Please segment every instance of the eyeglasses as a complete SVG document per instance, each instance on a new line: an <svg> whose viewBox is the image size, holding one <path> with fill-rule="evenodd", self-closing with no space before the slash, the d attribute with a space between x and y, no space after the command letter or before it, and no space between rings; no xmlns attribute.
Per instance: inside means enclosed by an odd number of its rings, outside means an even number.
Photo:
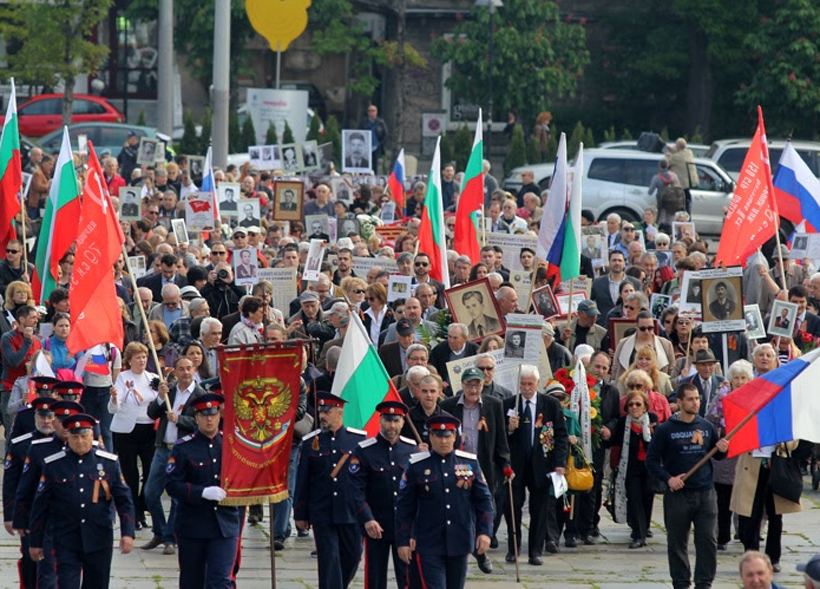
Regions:
<svg viewBox="0 0 820 589"><path fill-rule="evenodd" d="M645 386L643 383L629 383L626 387L630 390L643 390Z"/></svg>
<svg viewBox="0 0 820 589"><path fill-rule="evenodd" d="M364 294L365 292L365 290L361 289L357 289L353 291L355 295L356 294Z"/></svg>
<svg viewBox="0 0 820 589"><path fill-rule="evenodd" d="M227 251L212 251L211 254L214 255L222 256L223 255L227 255Z"/></svg>
<svg viewBox="0 0 820 589"><path fill-rule="evenodd" d="M426 267L430 264L426 262L415 262L414 266L415 265L417 267Z"/></svg>
<svg viewBox="0 0 820 589"><path fill-rule="evenodd" d="M148 211L147 210L146 215L157 215L160 213L157 211Z"/></svg>
<svg viewBox="0 0 820 589"><path fill-rule="evenodd" d="M365 299L369 302L377 301L378 300L377 297L370 296Z"/></svg>
<svg viewBox="0 0 820 589"><path fill-rule="evenodd" d="M645 405L641 402L629 402L628 404L627 402L627 407L642 407ZM641 386L643 385L638 385Z"/></svg>
<svg viewBox="0 0 820 589"><path fill-rule="evenodd" d="M478 366L477 368L482 371L486 372L490 372L494 370L494 367L486 366Z"/></svg>
<svg viewBox="0 0 820 589"><path fill-rule="evenodd" d="M653 330L655 328L652 326L639 326L638 329L642 332L648 332Z"/></svg>
<svg viewBox="0 0 820 589"><path fill-rule="evenodd" d="M624 308L627 310L634 311L639 310L638 307L628 305L624 305Z"/></svg>
<svg viewBox="0 0 820 589"><path fill-rule="evenodd" d="M246 234L242 234L238 233L232 236L232 239L242 238L246 237Z"/></svg>
<svg viewBox="0 0 820 589"><path fill-rule="evenodd" d="M180 303L176 302L166 302L164 303L163 303L166 307L170 309L174 309L178 307Z"/></svg>
<svg viewBox="0 0 820 589"><path fill-rule="evenodd" d="M8 249L5 251L9 254L19 254L21 250Z"/></svg>
<svg viewBox="0 0 820 589"><path fill-rule="evenodd" d="M623 230L629 232L635 231L634 230L634 228L632 227L624 227Z"/></svg>

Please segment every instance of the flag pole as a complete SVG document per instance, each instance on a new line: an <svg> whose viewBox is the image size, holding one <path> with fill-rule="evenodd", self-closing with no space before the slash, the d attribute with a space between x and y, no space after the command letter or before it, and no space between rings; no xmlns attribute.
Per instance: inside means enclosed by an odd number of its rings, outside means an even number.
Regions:
<svg viewBox="0 0 820 589"><path fill-rule="evenodd" d="M23 272L28 274L28 245L26 237L26 208L25 199L23 198L21 192L21 233L22 231L21 241L23 253ZM29 285L31 282L31 277L29 274ZM45 301L38 301L42 304ZM39 293L37 296L43 293Z"/></svg>
<svg viewBox="0 0 820 589"><path fill-rule="evenodd" d="M485 247L487 245L486 238L486 226L485 211L485 207L482 203L481 212L482 237L482 247Z"/></svg>
<svg viewBox="0 0 820 589"><path fill-rule="evenodd" d="M715 446L700 460L688 471L685 474L681 476L681 480L685 481L709 460L710 460L715 453L717 453L717 447ZM728 441L749 421L758 414L759 410L758 408L743 418L724 438Z"/></svg>

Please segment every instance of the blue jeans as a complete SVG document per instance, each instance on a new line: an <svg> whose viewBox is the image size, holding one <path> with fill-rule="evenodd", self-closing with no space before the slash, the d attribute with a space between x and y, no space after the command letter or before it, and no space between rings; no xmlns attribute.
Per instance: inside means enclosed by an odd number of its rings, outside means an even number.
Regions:
<svg viewBox="0 0 820 589"><path fill-rule="evenodd" d="M274 504L274 537L277 539L284 539L289 537L292 531L290 523L290 519L295 489L296 473L299 461L300 449L300 443L294 442L290 453L290 458L288 470L288 498L284 500Z"/></svg>
<svg viewBox="0 0 820 589"><path fill-rule="evenodd" d="M110 387L93 387L87 386L82 395L81 403L86 413L95 417L99 422L101 435L103 439L103 443L107 451L113 452L113 440L110 428L113 416L108 409L108 405L110 398Z"/></svg>
<svg viewBox="0 0 820 589"><path fill-rule="evenodd" d="M156 448L152 461L147 482L144 487L145 503L151 515L153 537L163 537L163 542L169 544L175 544L174 524L176 515L176 501L172 500L170 514L166 520L161 500L166 484L166 466L171 451L164 445Z"/></svg>

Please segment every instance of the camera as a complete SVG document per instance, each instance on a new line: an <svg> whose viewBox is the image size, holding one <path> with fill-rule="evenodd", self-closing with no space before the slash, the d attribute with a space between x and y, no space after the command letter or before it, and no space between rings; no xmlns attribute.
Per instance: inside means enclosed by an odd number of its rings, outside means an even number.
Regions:
<svg viewBox="0 0 820 589"><path fill-rule="evenodd" d="M229 281L230 274L229 273L227 269L223 268L217 271L217 278L224 281Z"/></svg>

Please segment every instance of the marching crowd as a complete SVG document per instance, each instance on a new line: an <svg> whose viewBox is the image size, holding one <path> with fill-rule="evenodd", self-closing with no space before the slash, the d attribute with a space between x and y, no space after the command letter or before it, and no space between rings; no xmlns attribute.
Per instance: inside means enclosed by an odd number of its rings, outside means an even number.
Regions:
<svg viewBox="0 0 820 589"><path fill-rule="evenodd" d="M775 456L805 467L814 446L797 440L728 459L721 399L734 389L798 357L820 341L820 273L772 246L750 260L742 276L742 297L767 317L781 300L798 307L790 335L751 339L745 331L709 332L677 304L686 273L709 267L709 244L696 236L674 239L671 226L657 223L658 210L648 209L641 224L611 214L599 224L585 216L582 225L597 228L608 244L602 265L581 253L581 271L589 279L586 295L571 315L543 317L539 363L521 363L511 389L498 383L494 351L506 348L502 324L454 322L443 285L430 275L433 260L416 246L426 186L421 178L408 187L407 216L393 235L365 229L339 236L315 281L296 275L295 298L276 308L274 285L262 279L247 287L235 284L235 250L254 249L258 268L303 268L310 248L304 221L274 220L274 177L251 166L214 171L216 182L239 181L243 199L258 199L262 224L246 227L227 217L213 233L180 243L170 221L184 217L184 201L197 188L184 156L153 169L126 161L126 178L117 173L123 156L102 161L114 205L118 187L129 184L142 190L141 220L122 223L129 256L142 256L147 273L133 283L123 255L113 268L125 336L123 350L108 344L74 355L65 346L72 325L68 293L74 259L71 252L60 261L59 286L38 306L20 241L10 241L0 264L2 379L0 404L7 441L3 496L5 530L21 535L21 586L59 587L108 586L113 538L111 504L120 515L121 551L130 552L137 530L150 530L150 539L138 548L179 555L181 587L229 587L235 584L242 524L263 521L262 509L219 505L226 493L218 486L221 448L217 346L306 339L301 391L289 471L290 498L275 505L274 540L277 551L286 548L293 520L300 536L313 531L321 587L347 587L366 552L366 587L385 587L390 557L399 587L463 587L470 553L485 574L493 571L486 551L496 548L502 519L507 531L506 561L543 566L544 555L598 542L602 506L631 529L630 549L640 550L652 534L649 524L655 495L662 492L670 574L675 588L712 586L718 553L738 538L745 550L759 551L762 521L767 520L764 552L743 561L780 571L782 514L801 510L799 499L776 494ZM344 426L344 401L330 394L344 339L354 313L361 320L402 400L379 404L380 433L372 438ZM483 309L496 304L499 316L540 311L509 279L513 269L531 274L533 291L549 284L558 295L563 285L551 284L545 261L527 247L516 253L520 268L505 268L503 248L484 244L478 260L447 250L451 286L487 281L493 302L477 290L471 298ZM488 233L537 235L543 195L530 175L517 195L498 190L485 194ZM348 202L334 199L331 181L305 178L303 213L372 221L392 198L380 185L359 184ZM586 367L595 431L574 408L571 382L579 361ZM460 177L449 163L442 172L444 199L457 203ZM410 277L410 292L400 299L387 296L392 274ZM475 356L475 365L453 376L447 364ZM669 295L674 302L663 310L649 307L653 294ZM697 557L693 571L686 552L692 526ZM820 587L820 566L811 562L804 573ZM375 260L363 276L353 270L357 258ZM43 156L36 170L48 181L50 156ZM446 215L447 247L452 247L454 217ZM525 500L530 514L527 538L521 536ZM687 472L714 448L714 457L693 473ZM165 491L172 499L167 515L161 499ZM563 474L571 484L566 493L559 490ZM682 210L674 218L686 223L690 216Z"/></svg>

